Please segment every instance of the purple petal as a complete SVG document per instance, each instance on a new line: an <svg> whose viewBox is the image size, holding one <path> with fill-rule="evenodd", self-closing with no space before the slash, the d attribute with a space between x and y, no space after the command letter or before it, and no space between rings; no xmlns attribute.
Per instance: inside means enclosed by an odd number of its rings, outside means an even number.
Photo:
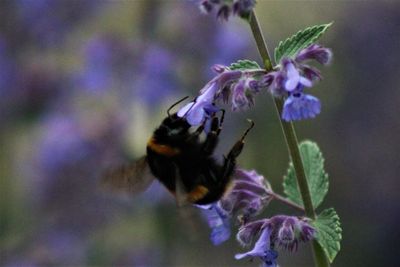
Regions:
<svg viewBox="0 0 400 267"><path fill-rule="evenodd" d="M219 201L222 208L231 214L239 215L242 222L252 216L258 213L268 204L271 197L268 190L269 188L268 183L264 181L264 177L254 171L247 171L240 169L235 170L233 186L230 191Z"/></svg>
<svg viewBox="0 0 400 267"><path fill-rule="evenodd" d="M220 225L220 226L213 228L211 233L210 238L211 240L214 245L219 245L226 241L230 238L231 232L230 228L224 225Z"/></svg>
<svg viewBox="0 0 400 267"><path fill-rule="evenodd" d="M271 249L267 251L266 250L265 254L262 259L263 259L264 263L262 266L265 267L276 267L278 266L276 260L278 256L278 253L274 250Z"/></svg>
<svg viewBox="0 0 400 267"><path fill-rule="evenodd" d="M306 65L302 64L301 67L302 70L305 77L312 81L317 80L321 80L322 77L320 71L317 69L313 67Z"/></svg>
<svg viewBox="0 0 400 267"><path fill-rule="evenodd" d="M292 218L288 218L288 219L284 221L278 232L278 240L280 244L284 246L291 243L295 240L294 223Z"/></svg>
<svg viewBox="0 0 400 267"><path fill-rule="evenodd" d="M287 98L284 104L283 110L282 117L285 121L291 121L304 119L313 118L320 113L321 107L320 101L316 97L309 95L304 94L300 94L299 96L292 95Z"/></svg>
<svg viewBox="0 0 400 267"><path fill-rule="evenodd" d="M289 62L290 63L285 64L285 68L287 77L284 88L288 91L293 91L298 86L301 77L299 72L296 68L293 63Z"/></svg>
<svg viewBox="0 0 400 267"><path fill-rule="evenodd" d="M215 72L219 74L227 70L226 66L220 64L216 64L212 66L211 69Z"/></svg>
<svg viewBox="0 0 400 267"><path fill-rule="evenodd" d="M261 184L253 182L247 181L235 181L234 184L234 190L232 190L232 192L246 190L248 190L258 194L264 194L267 192L267 188Z"/></svg>
<svg viewBox="0 0 400 267"><path fill-rule="evenodd" d="M232 109L235 110L243 108L249 105L249 103L248 99L245 94L245 82L244 80L240 80L234 87L233 89L232 98Z"/></svg>
<svg viewBox="0 0 400 267"><path fill-rule="evenodd" d="M206 1L202 1L200 5L199 5L201 12L207 14L211 12L213 8L212 4L209 1L205 0Z"/></svg>
<svg viewBox="0 0 400 267"><path fill-rule="evenodd" d="M249 89L254 92L259 92L261 88L260 83L261 82L254 80L252 80L248 82Z"/></svg>
<svg viewBox="0 0 400 267"><path fill-rule="evenodd" d="M218 84L214 79L213 80L206 84L200 91L200 95L196 98L196 102L206 102L211 103L214 99L218 89L219 89Z"/></svg>
<svg viewBox="0 0 400 267"><path fill-rule="evenodd" d="M309 60L315 60L321 64L325 65L330 63L330 62L332 58L332 51L329 49L316 44L313 44L308 47L300 51L296 57L296 61L299 62L303 62Z"/></svg>
<svg viewBox="0 0 400 267"><path fill-rule="evenodd" d="M186 119L189 124L193 126L200 125L204 119L206 114L204 110L204 103L195 103L191 109L189 111L186 116Z"/></svg>
<svg viewBox="0 0 400 267"><path fill-rule="evenodd" d="M265 251L269 250L270 248L270 229L269 227L265 227L262 231L260 236L253 249L252 250L245 253L235 255L235 259L241 259L248 256L253 257L262 257L265 255Z"/></svg>
<svg viewBox="0 0 400 267"><path fill-rule="evenodd" d="M261 87L269 87L274 81L276 74L276 72L271 72L263 76L259 84L260 84Z"/></svg>
<svg viewBox="0 0 400 267"><path fill-rule="evenodd" d="M203 108L204 110L207 114L207 115L211 116L212 114L221 110L221 109L216 106L212 104L207 104L209 103L205 104Z"/></svg>
<svg viewBox="0 0 400 267"><path fill-rule="evenodd" d="M306 242L313 239L314 238L316 233L315 228L310 225L307 221L303 221L303 220L298 223L298 229L300 232L300 241L305 242Z"/></svg>
<svg viewBox="0 0 400 267"><path fill-rule="evenodd" d="M229 83L239 79L241 77L242 73L241 71L237 70L235 71L225 71L215 78L218 83L219 88L223 88L229 84Z"/></svg>
<svg viewBox="0 0 400 267"><path fill-rule="evenodd" d="M264 179L265 179L262 175L258 174L255 170L247 171L243 169L237 169L234 174L235 180L238 181L238 180L252 182L262 185L264 184Z"/></svg>
<svg viewBox="0 0 400 267"><path fill-rule="evenodd" d="M207 115L206 111L209 112L208 114L214 110L212 102L213 103L216 92L218 88L218 85L216 81L211 81L201 90L201 94L196 98L194 102L189 103L179 110L177 114L180 117L186 117L187 122L191 125L194 126L201 124Z"/></svg>
<svg viewBox="0 0 400 267"><path fill-rule="evenodd" d="M270 87L270 89L271 93L275 96L282 96L287 94L284 87L285 80L285 76L283 72L284 71L277 71L275 75L275 78L273 82Z"/></svg>
<svg viewBox="0 0 400 267"><path fill-rule="evenodd" d="M231 12L231 11L229 7L230 6L225 5L221 7L217 13L217 18L219 18L219 19L227 21Z"/></svg>
<svg viewBox="0 0 400 267"><path fill-rule="evenodd" d="M304 77L300 77L299 83L304 86L307 87L312 87L312 83L311 80L308 79Z"/></svg>
<svg viewBox="0 0 400 267"><path fill-rule="evenodd" d="M257 236L263 225L266 225L267 221L267 220L263 219L265 220L260 220L248 223L240 228L236 236L237 239L241 245L246 246L250 244L255 236Z"/></svg>
<svg viewBox="0 0 400 267"><path fill-rule="evenodd" d="M230 235L231 235L230 224L230 219L224 211L217 205L219 204L212 204L210 209L204 211L210 228L212 229L210 237L211 240L214 245L218 245L229 239Z"/></svg>
<svg viewBox="0 0 400 267"><path fill-rule="evenodd" d="M177 114L178 117L184 117L186 114L192 107L195 103L193 102L191 102L187 104L178 111Z"/></svg>

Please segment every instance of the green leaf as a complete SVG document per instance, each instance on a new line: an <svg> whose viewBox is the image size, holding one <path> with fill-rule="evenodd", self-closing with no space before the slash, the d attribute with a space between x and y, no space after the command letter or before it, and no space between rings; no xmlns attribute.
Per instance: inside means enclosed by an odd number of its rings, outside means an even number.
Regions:
<svg viewBox="0 0 400 267"><path fill-rule="evenodd" d="M294 35L284 41L281 41L278 46L275 50L275 62L278 64L283 57L293 57L301 50L307 47L311 44L318 40L326 30L333 24L331 23L328 24L316 25L305 29L298 32Z"/></svg>
<svg viewBox="0 0 400 267"><path fill-rule="evenodd" d="M239 60L236 62L231 64L229 67L230 70L239 70L256 69L261 69L257 62L249 60Z"/></svg>
<svg viewBox="0 0 400 267"><path fill-rule="evenodd" d="M342 238L342 231L340 223L340 219L336 212L332 207L323 211L317 218L313 223L313 225L316 229L316 240L321 246L325 252L331 264L332 263L337 254L340 250L340 242Z"/></svg>
<svg viewBox="0 0 400 267"><path fill-rule="evenodd" d="M321 204L324 198L328 191L329 186L328 175L324 169L324 159L320 150L317 144L311 141L303 141L299 146L301 156L312 200L313 207L316 208ZM298 204L303 206L303 202L297 183L296 174L292 162L290 162L288 170L283 182L284 191L290 200Z"/></svg>

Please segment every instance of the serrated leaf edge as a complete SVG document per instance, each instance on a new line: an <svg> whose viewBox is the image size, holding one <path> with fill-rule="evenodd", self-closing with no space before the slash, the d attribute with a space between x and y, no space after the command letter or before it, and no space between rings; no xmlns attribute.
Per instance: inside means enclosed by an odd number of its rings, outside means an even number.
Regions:
<svg viewBox="0 0 400 267"><path fill-rule="evenodd" d="M289 187L287 186L288 184L286 177L290 174L289 173L294 167L292 162L290 162L283 180L283 190L288 199L303 207L305 207L304 206L299 190L297 180L295 179L297 190L297 195L300 197L297 199L293 198L292 196L293 196L288 189ZM296 175L295 172L294 175Z"/></svg>
<svg viewBox="0 0 400 267"><path fill-rule="evenodd" d="M301 152L302 146L311 146L315 147L318 152L316 155L320 159L322 164L322 168L321 170L323 174L324 179L320 179L320 183L317 185L321 185L321 184L326 182L327 184L326 189L324 189L322 199L318 202L314 203L314 199L312 199L313 201L313 205L314 209L318 208L322 203L324 198L329 190L329 177L328 173L326 173L324 168L325 160L323 156L322 152L319 147L318 144L310 140L303 140L299 145L300 152ZM308 173L306 173L307 180L310 192L312 191L312 189L308 180L309 178ZM318 189L322 186L317 186ZM307 157L310 158L310 156Z"/></svg>
<svg viewBox="0 0 400 267"><path fill-rule="evenodd" d="M312 43L319 39L333 23L334 22L329 22L331 23L317 25L311 26L297 32L296 33L285 40L284 41L280 41L277 47L275 48L274 53L275 63L276 61L277 65L282 58L284 54L285 53L280 53L279 57L278 58L278 53L279 51L285 44L293 42L293 41L296 37L297 36L303 33L309 32L313 32L311 31L316 28L322 27L322 29L315 37L311 39L310 43ZM288 54L289 58L290 57L294 55ZM298 50L305 48L306 47L302 47Z"/></svg>
<svg viewBox="0 0 400 267"><path fill-rule="evenodd" d="M317 148L318 153L317 155L321 158L322 162L322 170L324 174L324 179L321 179L321 183L325 181L326 181L327 185L326 189L324 189L322 199L318 202L314 203L314 198L313 200L312 198L314 210L322 204L324 198L329 190L329 177L328 173L325 172L324 166L325 160L321 151L317 143L314 142L310 140L303 140L299 145L300 154L302 155L301 150L302 152L302 146L310 146L310 145ZM289 175L289 171L290 171L294 172L293 174L295 175L293 164L291 160L290 162L283 180L283 190L285 194L290 200L303 207L304 207L303 201L299 190L298 185L297 179L295 179L297 190L296 195L297 193L298 199L291 197L294 195L287 190L288 186L287 179L286 177ZM309 182L309 173L306 173L307 181L310 192L311 192L311 188ZM303 156L302 159L303 161Z"/></svg>
<svg viewBox="0 0 400 267"><path fill-rule="evenodd" d="M257 62L251 60L246 59L242 60L239 60L235 62L230 64L228 68L231 70L235 70L252 69L259 69L261 68Z"/></svg>
<svg viewBox="0 0 400 267"><path fill-rule="evenodd" d="M340 242L342 239L342 230L340 220L340 218L334 208L328 208L321 212L313 223L314 227L317 229L317 233L316 239L323 249L330 263L332 263L334 259L340 250L341 248ZM335 254L331 256L327 250L320 241L319 238L320 233L318 233L318 230L322 229L317 227L318 223L322 219L319 219L323 216L328 218L332 218L335 227L336 228L332 229L329 227L324 227L332 231L323 231L327 234L327 235L331 237L331 238L337 246L337 250L333 245L329 246L330 249L335 251ZM338 235L335 235L331 232L333 231ZM322 224L322 225L327 226L326 224Z"/></svg>

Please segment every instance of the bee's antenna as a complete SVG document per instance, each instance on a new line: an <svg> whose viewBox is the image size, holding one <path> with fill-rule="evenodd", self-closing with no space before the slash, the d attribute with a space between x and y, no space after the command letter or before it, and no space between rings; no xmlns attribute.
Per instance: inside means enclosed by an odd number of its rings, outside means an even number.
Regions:
<svg viewBox="0 0 400 267"><path fill-rule="evenodd" d="M185 97L179 100L172 105L168 108L167 113L168 117L170 117L170 110L180 103L188 98L190 96L185 96Z"/></svg>
<svg viewBox="0 0 400 267"><path fill-rule="evenodd" d="M252 119L247 119L251 124L249 128L246 130L241 139L241 141L243 141L249 132L254 126L255 125L254 121L250 120Z"/></svg>

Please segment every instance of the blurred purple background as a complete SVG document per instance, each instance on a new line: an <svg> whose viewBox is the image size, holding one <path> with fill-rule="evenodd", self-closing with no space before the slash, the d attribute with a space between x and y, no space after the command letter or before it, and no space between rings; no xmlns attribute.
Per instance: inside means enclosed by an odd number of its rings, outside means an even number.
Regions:
<svg viewBox="0 0 400 267"><path fill-rule="evenodd" d="M260 61L250 30L245 23L235 18L226 23L219 22L212 16L201 15L193 2L182 1L6 0L0 2L0 170L0 265L6 266L259 266L257 262L235 261L233 255L242 250L234 239L215 248L208 239L208 226L197 217L199 228L194 234L177 210L171 196L157 183L141 196L129 198L112 195L99 190L99 177L104 167L143 155L147 138L165 115L168 105L186 95L193 96L212 77L211 66L216 63L225 64L244 58ZM400 2L346 1L259 1L256 10L271 50L280 40L309 25L336 21L321 42L334 50L334 61L331 67L323 69L324 80L313 89L324 105L322 114L313 120L296 123L299 139L313 139L319 143L326 160L326 168L330 176L330 190L323 208L334 206L341 217L343 232L342 249L333 266L397 266L400 234L398 227L400 222L400 120L397 116L400 110L400 37ZM286 149L270 96L262 93L256 101L255 108L244 113L228 114L220 143L219 153L226 152L246 126L246 117L256 121L256 127L249 137L239 163L246 169L256 169L267 177L277 192L281 192L281 181L288 164ZM307 244L295 254L281 253L279 260L281 266L310 266L311 254ZM273 202L262 216L294 211Z"/></svg>

